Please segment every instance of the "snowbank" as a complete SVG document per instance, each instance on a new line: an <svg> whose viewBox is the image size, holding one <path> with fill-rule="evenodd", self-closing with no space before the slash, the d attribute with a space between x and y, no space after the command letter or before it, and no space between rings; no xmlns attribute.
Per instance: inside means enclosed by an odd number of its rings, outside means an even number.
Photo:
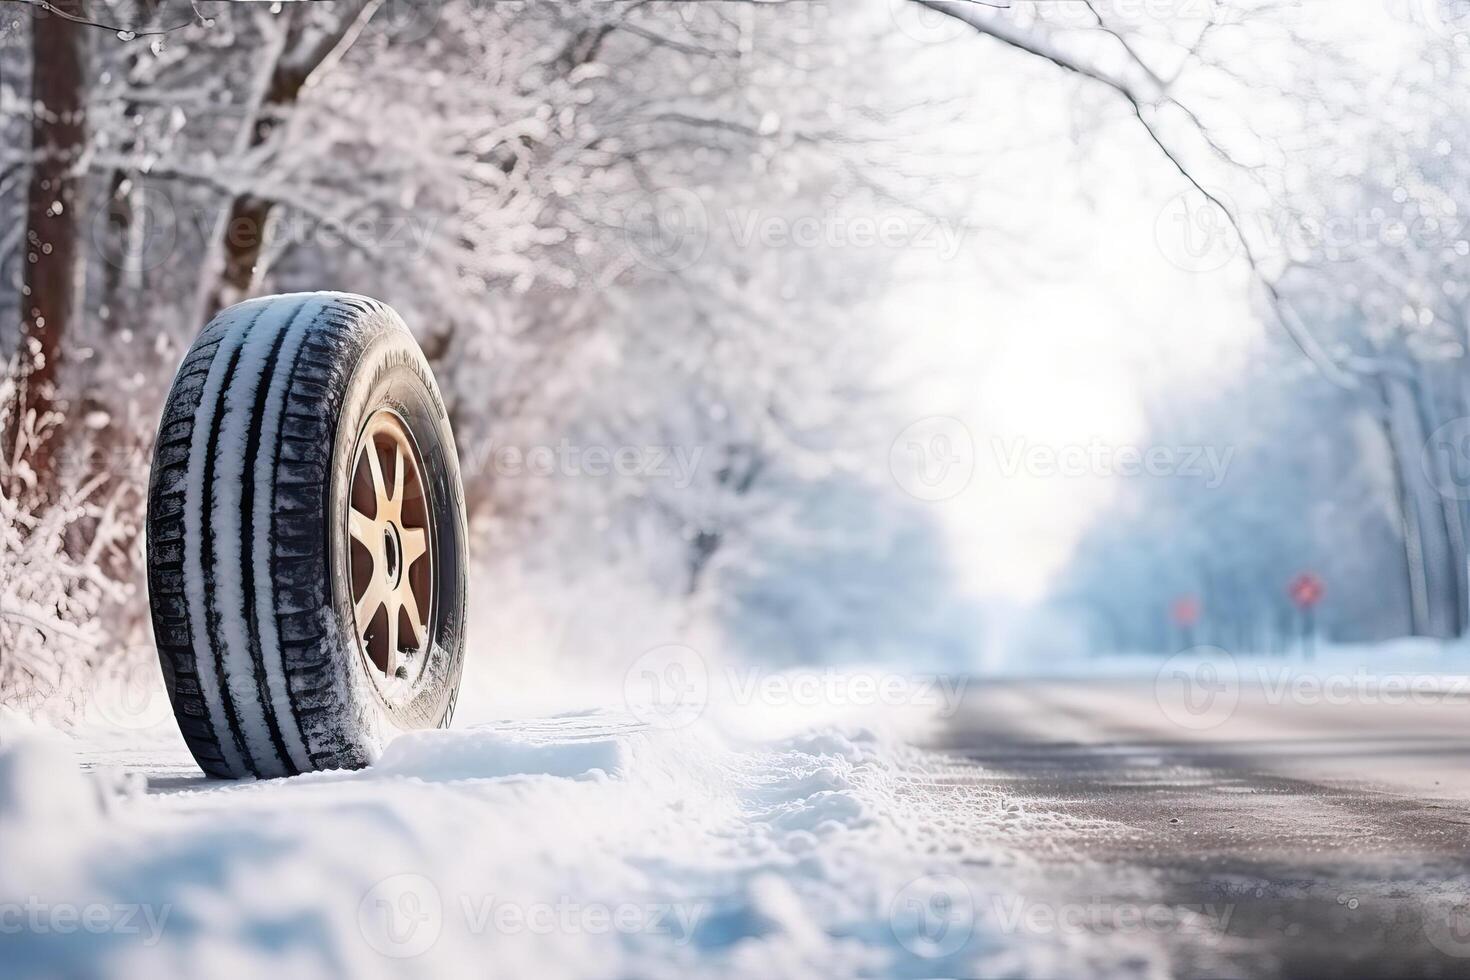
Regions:
<svg viewBox="0 0 1470 980"><path fill-rule="evenodd" d="M966 975L1017 968L1015 959L975 917L972 883L1002 857L990 832L1026 816L989 791L942 792L952 765L866 731L829 729L765 742L732 740L703 723L676 731L652 730L620 714L586 713L403 737L369 770L246 784L189 783L186 789L144 797L99 770L84 773L63 747L32 738L5 742L0 755L0 919L7 976L612 976L763 975Z"/></svg>

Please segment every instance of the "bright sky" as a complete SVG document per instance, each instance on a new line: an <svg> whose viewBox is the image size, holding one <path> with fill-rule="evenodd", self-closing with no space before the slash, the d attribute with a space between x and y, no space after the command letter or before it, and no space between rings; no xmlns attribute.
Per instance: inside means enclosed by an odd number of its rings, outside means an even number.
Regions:
<svg viewBox="0 0 1470 980"><path fill-rule="evenodd" d="M907 408L913 417L951 415L967 425L975 446L975 476L967 488L952 499L930 504L948 528L965 576L975 591L1024 601L1038 596L1067 559L1076 539L1125 481L1014 470L1006 461L1020 447L1145 446L1148 432L1143 397L1161 387L1202 385L1240 367L1245 350L1262 330L1248 301L1249 276L1242 260L1185 249L1178 233L1186 184L1129 120L1107 121L1079 144L1074 84L1045 66L978 38L962 37L936 47L948 79L977 85L968 127L954 127L956 148L993 156L1006 147L1007 170L992 175L1000 191L977 201L977 220L1020 230L1023 246L977 232L966 255L947 265L921 254L906 288L892 298L892 322L912 326L897 370L918 377ZM1373 56L1391 59L1393 46L1381 39L1392 14L1377 0L1315 5L1317 14L1337 18L1334 28L1374 35ZM970 57L985 57L969 83L955 66Z"/></svg>

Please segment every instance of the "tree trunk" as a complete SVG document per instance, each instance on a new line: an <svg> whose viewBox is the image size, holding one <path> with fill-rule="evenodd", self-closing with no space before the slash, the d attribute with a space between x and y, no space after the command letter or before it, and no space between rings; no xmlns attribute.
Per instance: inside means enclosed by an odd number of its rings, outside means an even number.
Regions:
<svg viewBox="0 0 1470 980"><path fill-rule="evenodd" d="M8 458L23 451L44 494L54 478L59 432L28 446L24 439L54 422L52 413L61 406L56 386L66 338L76 318L80 299L82 258L79 249L79 217L82 208L86 130L84 105L87 29L44 11L32 17L32 135L31 172L26 205L25 255L21 303L19 393L3 441Z"/></svg>
<svg viewBox="0 0 1470 980"><path fill-rule="evenodd" d="M308 82L318 70L344 53L383 0L357 0L341 5L341 17L333 30L307 29L308 5L293 7L287 15L296 18L289 24L284 46L279 49L250 124L244 148L251 149L264 144L276 128L282 111L297 103ZM217 279L204 301L202 322L206 322L222 309L249 297L263 272L260 263L275 205L271 200L247 194L234 198L222 223L222 255Z"/></svg>
<svg viewBox="0 0 1470 980"><path fill-rule="evenodd" d="M765 462L754 445L739 443L726 448L727 461L717 475L718 483L736 498L745 497L765 467ZM725 528L702 528L695 536L691 544L687 565L688 570L684 592L686 596L696 596L708 566L724 541Z"/></svg>
<svg viewBox="0 0 1470 980"><path fill-rule="evenodd" d="M1440 509L1450 553L1450 570L1454 588L1452 611L1451 635L1458 636L1464 633L1466 625L1466 602L1470 597L1470 581L1466 577L1466 538L1457 484L1448 468L1448 461L1441 452L1427 449L1421 455L1422 465L1430 468L1433 484L1438 493ZM1439 423L1436 402L1430 387L1433 377L1431 373L1426 379L1415 385L1415 393L1420 415L1421 428L1427 438L1437 430Z"/></svg>
<svg viewBox="0 0 1470 980"><path fill-rule="evenodd" d="M1457 632L1456 613L1459 604L1456 589L1457 575L1440 496L1425 472L1421 457L1426 436L1416 394L1410 382L1388 377L1384 382L1389 436L1404 497L1406 544L1411 570L1411 589L1417 594L1414 603L1414 634L1436 637L1449 637Z"/></svg>

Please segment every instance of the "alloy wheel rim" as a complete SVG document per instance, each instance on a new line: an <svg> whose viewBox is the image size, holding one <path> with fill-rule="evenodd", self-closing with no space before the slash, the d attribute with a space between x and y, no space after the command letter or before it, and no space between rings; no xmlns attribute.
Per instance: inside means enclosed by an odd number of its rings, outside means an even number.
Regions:
<svg viewBox="0 0 1470 980"><path fill-rule="evenodd" d="M419 455L406 425L397 413L385 409L373 414L362 431L355 451L348 513L349 563L355 624L361 651L383 681L404 680L423 662L431 623L435 560L429 531L431 516Z"/></svg>

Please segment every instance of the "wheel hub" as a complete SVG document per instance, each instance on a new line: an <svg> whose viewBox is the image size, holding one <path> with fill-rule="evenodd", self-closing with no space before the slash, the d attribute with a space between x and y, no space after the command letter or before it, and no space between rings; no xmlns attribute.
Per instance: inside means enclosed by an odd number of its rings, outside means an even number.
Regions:
<svg viewBox="0 0 1470 980"><path fill-rule="evenodd" d="M348 519L354 616L363 653L385 678L406 679L415 660L422 664L431 618L434 563L429 532L430 513L417 450L402 419L389 409L373 414L363 431L355 454Z"/></svg>
<svg viewBox="0 0 1470 980"><path fill-rule="evenodd" d="M401 570L399 562L400 549L398 544L401 534L395 523L390 521L384 532L383 553L385 557L384 566L385 578L393 587L397 587L401 578L400 574Z"/></svg>

